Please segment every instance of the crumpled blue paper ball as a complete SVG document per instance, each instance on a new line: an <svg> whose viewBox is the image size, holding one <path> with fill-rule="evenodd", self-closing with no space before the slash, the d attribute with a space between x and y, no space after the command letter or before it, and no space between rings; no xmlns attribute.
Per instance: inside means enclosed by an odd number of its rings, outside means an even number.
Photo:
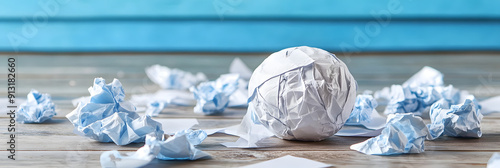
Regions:
<svg viewBox="0 0 500 168"><path fill-rule="evenodd" d="M370 95L359 95L356 97L356 101L353 109L347 121L346 122L347 125L352 124L359 123L363 121L365 121L369 122L371 118L371 114L375 109L378 105L377 101Z"/></svg>
<svg viewBox="0 0 500 168"><path fill-rule="evenodd" d="M193 130L190 129L177 132L172 136L167 138L159 139L152 136L147 136L145 145L154 146L160 148L159 152L156 158L163 160L196 160L210 155L196 148L195 149L195 145L201 144L207 136L206 132L202 130Z"/></svg>
<svg viewBox="0 0 500 168"><path fill-rule="evenodd" d="M452 104L458 103L460 99L460 94L459 90L450 85L446 87L438 86L420 86L422 87L409 86L393 85L390 92L390 100L384 112L387 116L388 114L401 113L413 113L416 115L421 116L423 112L427 110L432 104L441 99L445 99Z"/></svg>
<svg viewBox="0 0 500 168"><path fill-rule="evenodd" d="M424 144L425 140L429 133L429 132L422 119L419 117L411 113L398 113L389 115L387 124L380 135L376 137L372 138L360 143L352 145L350 148L366 154L375 155L393 155L407 153L419 153L424 152Z"/></svg>
<svg viewBox="0 0 500 168"><path fill-rule="evenodd" d="M238 89L238 84L239 74L226 74L220 76L216 81L206 82L201 83L196 87L191 87L190 90L194 95L197 102L196 106L194 108L194 112L198 113L202 113L206 115L210 115L222 113L228 105L230 96L234 92Z"/></svg>
<svg viewBox="0 0 500 168"><path fill-rule="evenodd" d="M41 123L50 119L56 114L55 109L55 104L53 103L49 94L42 94L35 90L33 88L27 96L27 100L18 107L16 121L20 123Z"/></svg>
<svg viewBox="0 0 500 168"><path fill-rule="evenodd" d="M132 154L126 155L121 155L117 150L103 152L100 157L101 166L104 168L137 167L142 167L147 165L155 158L162 160L196 160L201 158L205 158L210 156L209 154L194 147L199 144L207 137L207 133L202 130L189 130L180 131L169 137L160 137L160 138L153 134L147 134L145 145Z"/></svg>
<svg viewBox="0 0 500 168"><path fill-rule="evenodd" d="M155 121L149 116L144 116L140 117L135 111L136 109L134 105L127 101L124 101L125 97L125 93L119 80L115 79L110 84L106 84L104 79L100 78L95 78L93 87L89 87L90 99L86 102L80 102L77 108L66 116L75 127L74 132L77 134L91 138L101 142L113 142L118 145L126 145L130 143L144 142L145 136L149 133L153 133L160 137L163 133L161 123Z"/></svg>
<svg viewBox="0 0 500 168"><path fill-rule="evenodd" d="M437 102L433 104L430 111L431 123L426 126L429 128L432 139L438 138L439 136L443 135L455 137L461 137L478 138L482 136L480 124L483 117L480 111L481 108L478 104L473 96L469 96L463 104L453 105L452 104L450 109L450 103L444 99Z"/></svg>

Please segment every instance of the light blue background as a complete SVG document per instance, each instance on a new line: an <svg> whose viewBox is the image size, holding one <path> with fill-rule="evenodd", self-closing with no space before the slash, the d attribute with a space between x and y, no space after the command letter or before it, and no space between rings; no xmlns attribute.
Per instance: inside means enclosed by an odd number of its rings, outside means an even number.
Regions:
<svg viewBox="0 0 500 168"><path fill-rule="evenodd" d="M300 1L268 0L152 0L145 1L119 0L41 0L28 2L10 1L0 1L0 51L5 52L19 51L77 52L119 52L123 51L150 52L270 52L293 46L308 45L346 54L369 51L500 51L500 1L488 0L465 0L445 1L423 0L317 0ZM376 17L381 17L385 20L380 22Z"/></svg>

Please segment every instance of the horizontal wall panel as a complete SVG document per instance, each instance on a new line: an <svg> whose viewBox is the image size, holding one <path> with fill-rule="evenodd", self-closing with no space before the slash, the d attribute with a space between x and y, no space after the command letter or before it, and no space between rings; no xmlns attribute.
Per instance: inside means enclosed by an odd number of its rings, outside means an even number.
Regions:
<svg viewBox="0 0 500 168"><path fill-rule="evenodd" d="M0 1L0 18L15 18L31 17L39 12L47 11L57 17L78 19L83 18L132 18L136 17L143 18L151 17L208 18L224 19L239 18L359 18L372 18L373 13L382 13L386 11L392 11L392 18L500 18L500 1L494 0L462 0L446 1L424 0L303 0L292 1L282 0L161 0L136 1L132 0L40 0L27 2L9 1Z"/></svg>
<svg viewBox="0 0 500 168"><path fill-rule="evenodd" d="M288 47L304 45L314 46L334 51L345 51L349 52L366 51L411 51L426 50L430 51L441 50L500 50L500 22L473 22L469 23L457 22L411 22L397 21L389 22L384 26L376 22L341 21L337 22L311 21L226 21L221 22L205 21L167 21L143 22L131 21L109 22L49 22L45 25L39 26L34 33L28 29L26 25L21 22L9 22L0 24L0 30L6 31L6 35L0 39L0 51L14 51L15 46L20 51L162 51L192 51L196 52L213 51L246 52L263 52L274 51Z"/></svg>

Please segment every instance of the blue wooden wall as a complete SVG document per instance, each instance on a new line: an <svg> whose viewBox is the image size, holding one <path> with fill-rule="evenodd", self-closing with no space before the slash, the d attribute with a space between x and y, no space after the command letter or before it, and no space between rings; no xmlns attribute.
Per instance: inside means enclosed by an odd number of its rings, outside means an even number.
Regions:
<svg viewBox="0 0 500 168"><path fill-rule="evenodd" d="M27 2L11 1L0 1L0 52L26 51L45 52L113 52L117 51L158 52L271 52L287 47L305 45L319 47L332 51L350 53L373 51L500 51L500 0L461 0L447 1L425 0L268 0L151 0L145 1L125 0L40 0Z"/></svg>

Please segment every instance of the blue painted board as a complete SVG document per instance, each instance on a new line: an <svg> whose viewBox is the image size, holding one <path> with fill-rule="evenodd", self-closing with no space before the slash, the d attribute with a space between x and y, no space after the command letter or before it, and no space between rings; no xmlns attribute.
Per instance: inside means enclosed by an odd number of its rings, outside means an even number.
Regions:
<svg viewBox="0 0 500 168"><path fill-rule="evenodd" d="M271 1L220 0L206 1L163 1L155 0L143 2L111 0L107 1L89 0L42 0L37 3L20 4L13 1L0 1L0 36L0 51L6 52L19 51L52 52L113 52L117 51L158 52L270 52L288 47L305 45L318 47L337 52L351 53L371 51L472 51L481 50L500 51L500 9L500 1L470 1L464 0L435 2L430 0L417 1L399 0L370 1L366 0L340 1L285 1L281 0Z"/></svg>

